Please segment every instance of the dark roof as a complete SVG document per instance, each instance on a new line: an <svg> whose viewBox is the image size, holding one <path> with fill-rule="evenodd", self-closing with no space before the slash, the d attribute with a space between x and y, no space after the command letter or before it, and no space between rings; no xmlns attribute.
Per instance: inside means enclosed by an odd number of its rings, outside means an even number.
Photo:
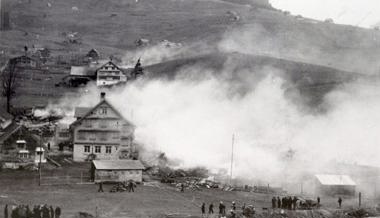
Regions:
<svg viewBox="0 0 380 218"><path fill-rule="evenodd" d="M0 135L0 143L2 143L6 140L21 128L22 126L14 122L10 125L4 130L2 135Z"/></svg>
<svg viewBox="0 0 380 218"><path fill-rule="evenodd" d="M117 115L126 121L129 125L134 126L133 124L126 119L125 119L123 115L118 112L106 99L103 99L96 105L92 108L89 108L85 114L84 111L86 109L83 109L84 107L78 111L78 114L82 116L77 117L79 118L79 119L72 123L70 126L72 126L81 121L86 117L92 113L90 112L92 112L102 104L104 103L108 105ZM77 110L76 109L75 114L77 114ZM80 111L80 114L79 113Z"/></svg>
<svg viewBox="0 0 380 218"><path fill-rule="evenodd" d="M138 160L94 160L93 163L94 165L97 170L141 170L145 169L145 168L142 163Z"/></svg>
<svg viewBox="0 0 380 218"><path fill-rule="evenodd" d="M80 118L85 116L92 108L86 107L76 107L75 110L74 117L76 118Z"/></svg>
<svg viewBox="0 0 380 218"><path fill-rule="evenodd" d="M4 109L0 107L0 118L7 119L5 120L13 119L13 116L5 110Z"/></svg>
<svg viewBox="0 0 380 218"><path fill-rule="evenodd" d="M104 66L108 64L111 64L112 65L122 72L123 72L121 68L120 70L120 67L116 65L116 64L111 61L108 61L108 62L99 67L96 71L97 71L103 67Z"/></svg>

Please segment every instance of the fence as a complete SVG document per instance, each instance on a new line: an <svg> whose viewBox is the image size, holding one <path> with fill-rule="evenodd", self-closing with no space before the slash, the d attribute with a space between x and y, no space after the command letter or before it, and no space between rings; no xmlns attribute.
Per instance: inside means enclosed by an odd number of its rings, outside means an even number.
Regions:
<svg viewBox="0 0 380 218"><path fill-rule="evenodd" d="M90 173L80 173L80 175L68 175L52 176L42 175L41 178L41 185L62 185L79 184L77 185L84 184L92 184L91 177L89 174Z"/></svg>

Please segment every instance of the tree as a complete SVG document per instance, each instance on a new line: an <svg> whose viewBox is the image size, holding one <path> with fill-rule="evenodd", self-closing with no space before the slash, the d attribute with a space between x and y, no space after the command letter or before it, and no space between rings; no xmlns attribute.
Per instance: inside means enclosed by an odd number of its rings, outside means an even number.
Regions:
<svg viewBox="0 0 380 218"><path fill-rule="evenodd" d="M14 96L17 86L16 80L17 74L16 68L17 62L17 58L13 58L8 61L7 67L3 69L1 73L2 91L3 96L7 98L6 99L7 112L10 113L11 101L13 96Z"/></svg>

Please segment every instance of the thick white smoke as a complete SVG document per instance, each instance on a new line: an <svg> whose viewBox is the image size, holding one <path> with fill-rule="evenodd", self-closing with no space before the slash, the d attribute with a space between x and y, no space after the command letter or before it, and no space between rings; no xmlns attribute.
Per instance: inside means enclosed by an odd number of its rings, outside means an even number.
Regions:
<svg viewBox="0 0 380 218"><path fill-rule="evenodd" d="M229 169L230 163L232 134L235 134L234 176L269 181L278 181L278 177L289 171L284 171L290 163L298 173L307 169L323 170L319 168L332 160L380 166L380 162L376 155L380 150L378 146L380 139L379 130L380 90L374 86L347 85L329 94L325 99L329 110L323 114L310 114L300 111L298 106L285 96L287 85L277 74L275 70L266 69L268 76L258 82L252 90L243 95L231 95L231 84L220 78L210 76L196 82L185 78L170 81L164 80L150 80L131 83L127 87L108 91L107 98L124 116L136 124L136 140L142 143L148 151L161 151L166 153L169 158L179 160L182 167L206 166L210 169ZM69 104L85 106L95 105L98 101L100 90L93 86L88 93L76 102ZM285 158L285 153L291 148L296 152L292 160Z"/></svg>

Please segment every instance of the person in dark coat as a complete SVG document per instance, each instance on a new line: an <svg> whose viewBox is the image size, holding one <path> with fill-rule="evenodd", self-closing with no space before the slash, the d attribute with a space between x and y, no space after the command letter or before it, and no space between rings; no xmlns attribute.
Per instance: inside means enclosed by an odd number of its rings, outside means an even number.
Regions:
<svg viewBox="0 0 380 218"><path fill-rule="evenodd" d="M212 202L209 206L209 211L208 212L209 214L213 214L214 212L213 208L214 206Z"/></svg>
<svg viewBox="0 0 380 218"><path fill-rule="evenodd" d="M232 205L232 210L235 211L236 211L236 204L233 200Z"/></svg>
<svg viewBox="0 0 380 218"><path fill-rule="evenodd" d="M184 192L185 186L184 188L184 183L181 183L181 192Z"/></svg>
<svg viewBox="0 0 380 218"><path fill-rule="evenodd" d="M50 218L50 211L48 207L46 206L48 205L44 205L42 208L42 218Z"/></svg>
<svg viewBox="0 0 380 218"><path fill-rule="evenodd" d="M50 208L50 217L53 218L54 218L54 210L52 206L50 206L49 210Z"/></svg>
<svg viewBox="0 0 380 218"><path fill-rule="evenodd" d="M225 206L222 201L221 201L219 205L219 214L221 215L225 215Z"/></svg>
<svg viewBox="0 0 380 218"><path fill-rule="evenodd" d="M128 189L130 193L131 191L134 192L134 187L135 185L133 181L131 179L128 184Z"/></svg>
<svg viewBox="0 0 380 218"><path fill-rule="evenodd" d="M276 207L276 201L277 201L275 197L273 197L272 200L272 209L275 209Z"/></svg>
<svg viewBox="0 0 380 218"><path fill-rule="evenodd" d="M338 199L339 208L341 208L342 202L342 198L340 196Z"/></svg>
<svg viewBox="0 0 380 218"><path fill-rule="evenodd" d="M33 214L28 204L26 207L26 217L29 218L33 218Z"/></svg>
<svg viewBox="0 0 380 218"><path fill-rule="evenodd" d="M60 218L61 212L61 208L60 207L56 207L55 212L55 218Z"/></svg>
<svg viewBox="0 0 380 218"><path fill-rule="evenodd" d="M277 200L277 207L281 209L282 208L281 201L280 197L278 195Z"/></svg>
<svg viewBox="0 0 380 218"><path fill-rule="evenodd" d="M4 218L8 218L8 206L6 203L4 210Z"/></svg>
<svg viewBox="0 0 380 218"><path fill-rule="evenodd" d="M292 202L293 206L293 210L296 210L297 206L297 204L298 198L295 196L294 195Z"/></svg>
<svg viewBox="0 0 380 218"><path fill-rule="evenodd" d="M103 186L101 181L99 184L98 192L105 192L103 190Z"/></svg>
<svg viewBox="0 0 380 218"><path fill-rule="evenodd" d="M318 195L317 200L318 206L320 206L320 202L321 200L319 196Z"/></svg>
<svg viewBox="0 0 380 218"><path fill-rule="evenodd" d="M283 209L286 209L286 197L282 197L282 200L281 198L282 203L281 204Z"/></svg>
<svg viewBox="0 0 380 218"><path fill-rule="evenodd" d="M39 218L40 216L40 214L39 207L35 205L33 209L33 218Z"/></svg>
<svg viewBox="0 0 380 218"><path fill-rule="evenodd" d="M203 218L206 212L206 207L205 203L202 203L201 208L202 216Z"/></svg>

